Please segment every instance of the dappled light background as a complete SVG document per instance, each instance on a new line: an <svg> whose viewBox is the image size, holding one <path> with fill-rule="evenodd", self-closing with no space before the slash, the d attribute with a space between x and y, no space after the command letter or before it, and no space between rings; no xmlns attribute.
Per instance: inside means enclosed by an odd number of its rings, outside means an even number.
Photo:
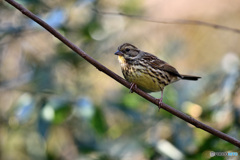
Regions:
<svg viewBox="0 0 240 160"><path fill-rule="evenodd" d="M0 141L0 159L7 160L22 159L26 160L30 159L105 160L136 160L205 159L210 159L210 151L238 151L237 147L193 126L163 110L158 111L157 107L134 93L130 94L128 89L124 87L98 70L68 48L48 32L5 2L1 2L0 9ZM149 0L125 0L121 1L113 0L71 0L67 1L57 0L46 1L20 0L21 4L52 26L67 38L95 59L116 73L122 76L120 66L114 53L119 45L126 42L132 43L142 50L153 54L177 68L180 73L201 76L199 81L180 81L165 88L163 102L235 138L240 139L239 129L240 125L240 34L215 28L197 25L169 24L154 23L125 17L118 15L99 14L95 10L110 12L119 12L127 14L136 15L155 20L168 20L179 19L198 20L240 29L239 15L240 9L240 2L236 0L223 1L211 0L194 1L181 0L177 1ZM151 93L154 97L159 98L161 93Z"/></svg>

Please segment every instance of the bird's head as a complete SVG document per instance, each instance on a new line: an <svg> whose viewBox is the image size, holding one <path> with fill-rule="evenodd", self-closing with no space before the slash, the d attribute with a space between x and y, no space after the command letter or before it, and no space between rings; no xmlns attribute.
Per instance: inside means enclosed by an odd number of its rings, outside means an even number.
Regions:
<svg viewBox="0 0 240 160"><path fill-rule="evenodd" d="M118 51L114 53L116 54L114 55L118 55L118 58L122 60L128 61L135 60L139 54L140 52L140 50L136 47L134 45L127 43L125 43L123 44L118 47Z"/></svg>

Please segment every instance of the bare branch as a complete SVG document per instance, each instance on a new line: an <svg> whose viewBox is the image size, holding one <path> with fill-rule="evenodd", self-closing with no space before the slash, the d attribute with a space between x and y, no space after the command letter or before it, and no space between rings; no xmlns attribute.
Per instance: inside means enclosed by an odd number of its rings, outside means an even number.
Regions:
<svg viewBox="0 0 240 160"><path fill-rule="evenodd" d="M6 1L19 10L28 17L35 21L36 22L47 30L53 35L61 41L78 54L98 69L114 79L123 85L128 88L130 88L130 83L125 80L107 68L91 57L82 50L72 43L53 28L46 23L28 10L24 8L24 7L13 0L4 0ZM170 106L163 104L162 107L165 110L180 118L189 123L216 136L233 144L238 147L240 147L240 141L226 134L207 125L183 113ZM148 94L137 88L133 88L132 90L147 100L153 103L158 106L158 100Z"/></svg>
<svg viewBox="0 0 240 160"><path fill-rule="evenodd" d="M207 27L210 27L216 29L224 30L232 32L239 34L240 34L240 29L234 28L229 27L221 25L210 23L197 20L193 20L179 19L165 19L157 20L149 19L149 18L136 15L132 15L119 12L110 12L100 11L96 9L92 9L97 13L103 15L107 15L122 16L135 19L149 22L165 24L172 24L189 25L199 25Z"/></svg>

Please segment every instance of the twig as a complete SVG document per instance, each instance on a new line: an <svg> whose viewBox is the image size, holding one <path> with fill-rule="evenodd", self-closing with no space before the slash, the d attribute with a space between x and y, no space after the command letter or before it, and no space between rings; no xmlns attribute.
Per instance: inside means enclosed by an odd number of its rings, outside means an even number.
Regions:
<svg viewBox="0 0 240 160"><path fill-rule="evenodd" d="M13 6L19 10L28 17L35 21L36 22L47 30L53 35L61 41L78 54L98 69L98 70L103 72L117 81L128 88L130 88L131 84L110 70L88 55L82 50L72 43L53 28L50 26L45 22L26 9L24 7L13 0L4 0L6 1ZM179 111L172 107L165 104L163 104L162 107L165 110L180 118L189 123L216 136L233 144L238 147L240 147L240 141L228 135L209 126ZM158 106L158 100L148 94L137 88L133 88L132 90L144 98Z"/></svg>
<svg viewBox="0 0 240 160"><path fill-rule="evenodd" d="M99 14L106 15L122 16L130 18L134 18L135 19L149 22L165 24L173 24L190 25L199 25L209 27L216 29L224 30L232 32L239 34L240 34L240 29L234 28L229 27L221 25L210 23L197 20L193 20L179 19L167 19L157 20L149 19L149 18L136 15L132 15L119 12L112 12L100 11L96 9L94 9L92 10Z"/></svg>

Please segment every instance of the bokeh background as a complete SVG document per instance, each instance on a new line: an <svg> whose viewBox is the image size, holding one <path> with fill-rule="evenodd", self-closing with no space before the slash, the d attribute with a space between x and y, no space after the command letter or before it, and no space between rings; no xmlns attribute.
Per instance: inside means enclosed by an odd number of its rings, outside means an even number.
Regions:
<svg viewBox="0 0 240 160"><path fill-rule="evenodd" d="M237 147L193 126L163 110L158 111L157 107L134 93L130 94L129 90L98 70L68 48L48 32L5 2L1 1L0 7L0 160L40 160L44 159L49 160L61 159L66 160L134 160L209 159L224 159L228 157L210 157L210 151L231 151L240 153ZM156 20L173 19L183 19L204 21L240 29L240 2L236 0L221 1L215 0L177 0L124 0L120 1L114 0L24 0L18 1L49 24L95 59L116 73L122 75L117 59L114 53L119 45L125 42L132 43L142 50L152 53L176 67L180 73L197 75L203 78L196 82L186 81L178 82L165 88L164 95L164 102L189 115L240 140L240 71L239 67L240 47L240 34L198 25L187 25L154 23L120 16L95 13L94 9L109 12L120 12ZM161 93L151 93L154 97L159 98ZM236 156L231 159L240 159Z"/></svg>

